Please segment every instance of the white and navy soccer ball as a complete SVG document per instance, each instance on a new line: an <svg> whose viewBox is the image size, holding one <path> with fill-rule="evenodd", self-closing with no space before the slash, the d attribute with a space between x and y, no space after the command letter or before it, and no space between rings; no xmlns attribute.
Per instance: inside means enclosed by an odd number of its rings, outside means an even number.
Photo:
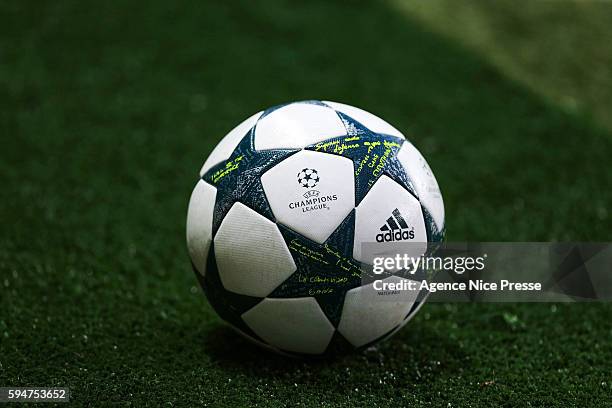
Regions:
<svg viewBox="0 0 612 408"><path fill-rule="evenodd" d="M193 267L210 303L220 317L249 339L274 351L296 355L323 355L341 350L367 347L395 332L409 320L423 303L424 299L409 291L378 293L362 280L363 264L369 262L361 247L365 242L384 247L402 240L427 243L442 241L444 233L444 207L437 181L423 156L396 128L373 114L352 106L328 101L303 101L277 106L254 114L228 133L205 161L190 200L187 219L187 244ZM384 279L394 281L396 275Z"/></svg>

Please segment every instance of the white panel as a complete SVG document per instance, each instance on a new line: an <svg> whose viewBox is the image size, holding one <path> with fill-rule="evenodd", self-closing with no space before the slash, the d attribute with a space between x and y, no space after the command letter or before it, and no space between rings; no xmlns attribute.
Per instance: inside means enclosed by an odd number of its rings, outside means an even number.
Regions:
<svg viewBox="0 0 612 408"><path fill-rule="evenodd" d="M369 191L356 209L354 249L354 258L361 262L371 264L374 256L391 256L405 253L412 256L419 256L425 253L427 240L423 214L418 200L405 189L387 176L381 176ZM362 243L367 243L368 253L362 251ZM403 220L407 228L400 227ZM399 225L400 229L393 229Z"/></svg>
<svg viewBox="0 0 612 408"><path fill-rule="evenodd" d="M220 278L223 285L227 290L240 294L259 297L265 297L292 274L296 269L294 261L276 224L241 203L237 202L232 207L223 220L214 238L216 260Z"/></svg>
<svg viewBox="0 0 612 408"><path fill-rule="evenodd" d="M212 238L212 223L213 213L216 197L216 188L201 180L199 180L194 189L190 199L187 217L186 236L188 250L193 263L198 271L203 275L205 274L207 256Z"/></svg>
<svg viewBox="0 0 612 408"><path fill-rule="evenodd" d="M239 143L251 128L256 124L257 120L264 111L260 111L242 122L228 133L216 146L208 157L200 171L200 176L202 176L212 167L228 159Z"/></svg>
<svg viewBox="0 0 612 408"><path fill-rule="evenodd" d="M415 308L409 316L405 316L402 322L394 329L382 338L379 339L379 341L383 341L393 336L394 335L404 327L417 313L423 306L426 302L424 301L428 298L429 294L427 294ZM416 301L416 299L413 300Z"/></svg>
<svg viewBox="0 0 612 408"><path fill-rule="evenodd" d="M369 129L374 132L399 137L403 139L405 138L401 132L386 121L375 115L362 109L348 105L335 102L325 101L323 102L336 110L345 114L356 120Z"/></svg>
<svg viewBox="0 0 612 408"><path fill-rule="evenodd" d="M419 151L409 142L405 142L402 146L397 157L404 167L408 175L413 182L420 200L423 205L430 213L439 230L442 230L444 226L444 205L441 193L436 179L431 169L426 161Z"/></svg>
<svg viewBox="0 0 612 408"><path fill-rule="evenodd" d="M371 283L348 291L346 295L338 331L352 344L357 348L379 338L402 323L404 318L409 311L417 297L418 291L403 290L399 291L376 291ZM399 277L392 276L382 280L387 283L391 282L396 283L401 281Z"/></svg>
<svg viewBox="0 0 612 408"><path fill-rule="evenodd" d="M422 297L420 302L415 308L409 316L407 315L404 316L403 320L399 326L390 333L389 332L389 337L393 335L404 327L417 313L425 304L427 299L429 298L430 293L428 292ZM416 298L413 300L416 301Z"/></svg>
<svg viewBox="0 0 612 408"><path fill-rule="evenodd" d="M334 333L334 328L328 320L313 297L306 298L278 299L267 298L242 315L242 319L254 332L268 343L283 350L311 354L320 354L324 352Z"/></svg>
<svg viewBox="0 0 612 408"><path fill-rule="evenodd" d="M354 171L352 159L325 153L304 150L287 158L263 174L261 178L265 193L277 221L319 243L323 243L354 207Z"/></svg>
<svg viewBox="0 0 612 408"><path fill-rule="evenodd" d="M272 112L260 120L255 130L255 150L261 150L281 148L302 148L326 139L345 135L346 131L342 122L334 110L324 106L307 103L293 103L280 108Z"/></svg>

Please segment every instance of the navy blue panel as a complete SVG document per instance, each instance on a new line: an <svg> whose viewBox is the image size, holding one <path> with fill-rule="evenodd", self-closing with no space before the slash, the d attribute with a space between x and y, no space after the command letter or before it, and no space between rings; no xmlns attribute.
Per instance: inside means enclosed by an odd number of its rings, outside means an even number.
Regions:
<svg viewBox="0 0 612 408"><path fill-rule="evenodd" d="M330 236L325 243L327 246L338 249L341 254L346 258L353 258L353 252L355 229L355 210L352 210L337 228Z"/></svg>
<svg viewBox="0 0 612 408"><path fill-rule="evenodd" d="M335 328L339 325L342 316L342 312L346 293L346 289L344 291L327 295L320 295L314 296L317 302L328 319Z"/></svg>
<svg viewBox="0 0 612 408"><path fill-rule="evenodd" d="M264 192L261 180L261 175L281 161L300 150L294 149L284 149L255 151L253 141L254 133L252 128L245 136L228 159L214 166L202 176L204 180L217 188L217 197L213 214L213 234L216 233L224 217L235 202L240 202L274 222L274 217Z"/></svg>
<svg viewBox="0 0 612 408"><path fill-rule="evenodd" d="M354 215L352 212L325 244L319 244L306 238L284 226L279 224L280 230L294 259L297 269L292 275L275 289L268 297L276 298L311 297L315 298L330 321L335 327L339 322L346 291L361 285L362 272L359 264L351 256L354 225Z"/></svg>
<svg viewBox="0 0 612 408"><path fill-rule="evenodd" d="M416 198L418 199L418 194L417 196L416 190L412 181L407 174L403 166L396 156L395 156L387 162L385 167L384 174L399 184L409 192Z"/></svg>
<svg viewBox="0 0 612 408"><path fill-rule="evenodd" d="M336 356L346 354L354 351L355 348L340 332L336 331L333 336L329 343L327 348L323 355L326 356Z"/></svg>
<svg viewBox="0 0 612 408"><path fill-rule="evenodd" d="M277 287L268 297L289 298L294 297L339 294L358 285L361 280L360 264L342 252L339 248L333 247L329 243L319 244L280 224L278 226L294 259L297 269L288 279Z"/></svg>
<svg viewBox="0 0 612 408"><path fill-rule="evenodd" d="M223 286L219 276L214 250L214 242L212 242L207 260L206 272L204 277L193 267L195 273L203 289L210 304L220 317L245 333L263 342L263 340L252 331L242 320L241 315L264 299L260 298L237 294L226 290Z"/></svg>
<svg viewBox="0 0 612 408"><path fill-rule="evenodd" d="M385 174L396 181L414 195L414 189L401 164L397 158L397 154L405 140L391 136L385 136L373 133L363 127L357 122L351 122L351 135L328 139L309 146L305 149L339 155L352 159L354 164L355 184L355 205L358 205L381 175Z"/></svg>
<svg viewBox="0 0 612 408"><path fill-rule="evenodd" d="M376 134L370 130L365 126L353 118L337 110L336 113L339 117L343 123L346 129L348 136L355 136L369 134Z"/></svg>
<svg viewBox="0 0 612 408"><path fill-rule="evenodd" d="M445 233L445 229L444 228L440 231L428 210L421 204L422 211L424 218L425 225L427 233L428 242L439 242L443 241Z"/></svg>

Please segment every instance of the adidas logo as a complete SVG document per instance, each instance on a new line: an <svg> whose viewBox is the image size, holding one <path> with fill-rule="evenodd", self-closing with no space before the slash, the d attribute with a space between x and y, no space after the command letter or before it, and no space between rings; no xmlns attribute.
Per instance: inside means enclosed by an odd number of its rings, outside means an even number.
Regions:
<svg viewBox="0 0 612 408"><path fill-rule="evenodd" d="M381 233L376 235L376 241L380 243L385 242L389 242L411 240L415 238L414 227L409 227L405 220L397 208L392 211L392 215L387 219L385 224L380 229Z"/></svg>

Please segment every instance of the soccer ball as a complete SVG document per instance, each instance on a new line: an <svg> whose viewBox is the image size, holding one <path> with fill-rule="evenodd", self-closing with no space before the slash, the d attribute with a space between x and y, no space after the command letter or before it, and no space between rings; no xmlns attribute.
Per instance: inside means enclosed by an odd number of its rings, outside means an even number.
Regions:
<svg viewBox="0 0 612 408"><path fill-rule="evenodd" d="M249 117L226 135L205 161L190 200L187 218L187 244L193 267L210 303L220 317L247 338L274 351L296 355L322 355L348 349L365 348L394 333L409 320L423 303L424 298L408 291L377 293L362 281L363 264L369 261L362 249L365 242L384 247L398 241L441 242L444 234L444 206L436 179L422 155L397 129L371 113L345 104L325 101L303 101L273 107ZM390 276L384 279L392 282L398 276Z"/></svg>

